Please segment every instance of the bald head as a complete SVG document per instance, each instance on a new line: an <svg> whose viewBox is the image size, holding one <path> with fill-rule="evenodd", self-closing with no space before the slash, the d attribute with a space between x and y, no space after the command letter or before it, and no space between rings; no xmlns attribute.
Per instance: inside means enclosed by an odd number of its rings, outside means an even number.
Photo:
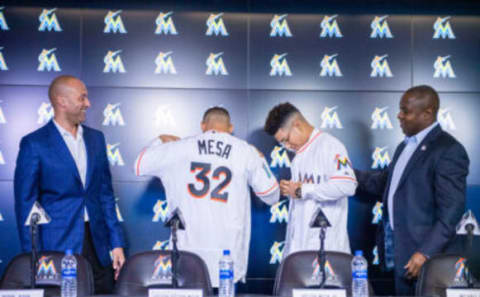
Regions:
<svg viewBox="0 0 480 297"><path fill-rule="evenodd" d="M58 104L58 99L60 96L64 96L75 83L81 82L79 79L73 76L69 75L63 75L59 76L53 80L49 87L48 94L50 101L55 108Z"/></svg>
<svg viewBox="0 0 480 297"><path fill-rule="evenodd" d="M204 114L201 125L202 131L212 130L213 129L222 132L232 133L233 129L230 119L229 112L225 108L216 106L218 107L213 107L208 109Z"/></svg>

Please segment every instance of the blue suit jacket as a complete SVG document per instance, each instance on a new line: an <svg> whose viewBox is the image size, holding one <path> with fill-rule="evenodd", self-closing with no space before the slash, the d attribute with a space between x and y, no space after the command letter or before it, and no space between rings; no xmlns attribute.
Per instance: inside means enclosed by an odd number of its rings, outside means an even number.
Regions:
<svg viewBox="0 0 480 297"><path fill-rule="evenodd" d="M97 255L102 265L106 266L111 263L109 252L112 248L125 246L124 236L117 218L110 171L106 151L106 144L103 134L99 131L83 126L87 158L87 165L86 184L84 188L74 160L60 133L51 120L47 125L22 138L15 171L14 183L15 201L15 210L21 245L23 251L31 251L31 244L29 228L24 225L34 201L38 201L52 219L50 224L41 225L39 233L39 250L49 250L64 251L70 248L76 253L81 253L84 239L84 208L87 208L93 241Z"/></svg>
<svg viewBox="0 0 480 297"><path fill-rule="evenodd" d="M403 275L405 266L412 255L417 251L429 256L440 253L449 252L458 252L461 245L456 238L456 226L465 210L466 180L468 173L469 159L464 148L457 140L438 126L431 130L419 145L406 166L393 199L394 203L394 253L396 274ZM396 149L392 162L384 171L355 171L359 185L358 189L381 196L383 201L383 221L388 221L388 192L395 164L405 146L403 142ZM378 243L379 251L383 251L384 246L381 239ZM383 256L383 252L378 254Z"/></svg>

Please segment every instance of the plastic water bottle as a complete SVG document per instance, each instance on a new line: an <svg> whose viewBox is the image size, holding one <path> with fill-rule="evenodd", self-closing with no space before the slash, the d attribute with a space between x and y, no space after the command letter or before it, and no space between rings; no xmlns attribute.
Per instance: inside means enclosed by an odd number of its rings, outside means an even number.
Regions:
<svg viewBox="0 0 480 297"><path fill-rule="evenodd" d="M71 249L66 250L66 255L62 258L61 265L62 276L61 289L61 297L77 297L77 261Z"/></svg>
<svg viewBox="0 0 480 297"><path fill-rule="evenodd" d="M368 264L366 260L363 256L363 252L360 250L355 251L355 255L352 260L352 297L369 297L368 278Z"/></svg>
<svg viewBox="0 0 480 297"><path fill-rule="evenodd" d="M219 262L219 297L232 297L235 295L234 280L234 266L233 260L230 255L230 250L223 250L223 256Z"/></svg>

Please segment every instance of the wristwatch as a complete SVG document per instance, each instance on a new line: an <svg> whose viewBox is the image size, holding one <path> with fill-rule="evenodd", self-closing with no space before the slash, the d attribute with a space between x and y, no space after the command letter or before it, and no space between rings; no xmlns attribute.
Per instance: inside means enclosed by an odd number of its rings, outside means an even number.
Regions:
<svg viewBox="0 0 480 297"><path fill-rule="evenodd" d="M296 198L300 199L301 197L302 199L302 192L301 187L302 189L301 185L295 190L295 194Z"/></svg>

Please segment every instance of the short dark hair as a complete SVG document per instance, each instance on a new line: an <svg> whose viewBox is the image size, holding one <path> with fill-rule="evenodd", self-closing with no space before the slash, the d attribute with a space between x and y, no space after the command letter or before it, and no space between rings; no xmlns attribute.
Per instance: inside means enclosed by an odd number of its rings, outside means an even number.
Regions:
<svg viewBox="0 0 480 297"><path fill-rule="evenodd" d="M215 106L206 110L203 116L202 122L206 122L209 117L212 116L221 116L225 117L229 122L230 120L230 116L229 111L224 108L219 106Z"/></svg>
<svg viewBox="0 0 480 297"><path fill-rule="evenodd" d="M267 118L265 123L264 130L270 135L275 135L280 128L284 126L289 118L295 113L299 113L299 110L295 106L288 102L286 102L277 105L270 111Z"/></svg>
<svg viewBox="0 0 480 297"><path fill-rule="evenodd" d="M413 95L417 99L422 99L426 100L425 104L427 105L424 107L432 107L435 117L437 113L439 108L439 96L435 89L427 85L418 85L420 86L415 86L409 89L404 93L408 94L406 93Z"/></svg>

